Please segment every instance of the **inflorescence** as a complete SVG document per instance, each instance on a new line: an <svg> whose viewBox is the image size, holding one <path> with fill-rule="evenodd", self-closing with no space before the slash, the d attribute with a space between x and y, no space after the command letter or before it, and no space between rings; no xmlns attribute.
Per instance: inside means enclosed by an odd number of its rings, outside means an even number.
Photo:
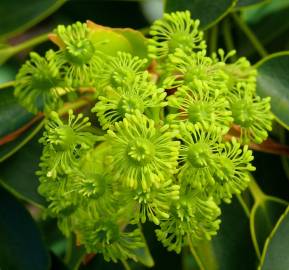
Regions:
<svg viewBox="0 0 289 270"><path fill-rule="evenodd" d="M84 245L88 252L101 252L105 259L113 261L131 259L137 261L137 251L146 245L139 224L150 221L157 225L156 234L164 246L179 253L188 242L195 244L200 240L209 239L216 234L219 228L222 202L230 203L233 195L241 193L247 186L250 179L249 172L256 170L251 163L253 159L252 151L247 148L249 143L260 143L266 139L271 128L270 98L261 99L256 93L256 69L243 57L234 62L229 60L235 52L226 53L220 49L210 57L207 53L203 33L199 29L199 21L191 19L190 13L186 11L167 14L152 25L147 47L148 57L143 59L125 50L109 54L108 50L102 50L103 44L97 33L105 34L105 28L92 27L92 23L83 24L78 22L70 26L58 26L51 38L60 48L56 51L49 50L44 57L32 52L31 57L21 68L16 78L15 95L21 104L34 114L42 110L47 117L44 134L40 141L44 145L38 173L40 181L39 192L48 200L47 214L58 218L59 227L66 236L74 232L79 244ZM87 92L79 91L88 88L95 102L91 108L92 114L85 117L81 114L75 115L70 110L66 119L56 112L65 101L74 99ZM97 126L102 128L102 136L97 136ZM233 137L231 130L239 131L239 136ZM109 29L113 33L112 42L120 37ZM151 62L153 67L148 69Z"/></svg>

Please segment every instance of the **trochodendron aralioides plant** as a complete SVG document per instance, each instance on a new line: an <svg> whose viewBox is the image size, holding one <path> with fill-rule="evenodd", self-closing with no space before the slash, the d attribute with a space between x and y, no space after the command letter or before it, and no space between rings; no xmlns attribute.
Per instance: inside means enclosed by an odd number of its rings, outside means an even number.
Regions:
<svg viewBox="0 0 289 270"><path fill-rule="evenodd" d="M235 51L225 52L221 48L209 56L198 20L192 20L189 11L166 14L152 24L147 42L147 57L143 57L125 43L132 33L126 30L106 28L90 22L57 27L49 38L58 46L58 50L50 50L43 56L33 52L17 74L14 94L19 102L32 113L43 112L46 118L45 129L39 142L44 146L37 174L40 182L38 191L49 203L44 215L57 218L59 228L66 236L75 235L77 244L85 247L87 253L102 253L105 260L115 262L130 259L138 261L137 250L146 248L146 242L141 230L141 223L154 222L157 239L170 251L180 253L184 245L195 246L202 240L209 240L218 233L222 217L220 204L231 202L232 197L245 190L250 180L250 172L254 171L252 151L247 148L250 143L259 144L266 139L271 127L272 115L270 109L270 98L260 98L256 93L256 70L245 57L232 61ZM77 114L77 104L70 109L62 106L65 101L79 100L91 105L90 110Z"/></svg>

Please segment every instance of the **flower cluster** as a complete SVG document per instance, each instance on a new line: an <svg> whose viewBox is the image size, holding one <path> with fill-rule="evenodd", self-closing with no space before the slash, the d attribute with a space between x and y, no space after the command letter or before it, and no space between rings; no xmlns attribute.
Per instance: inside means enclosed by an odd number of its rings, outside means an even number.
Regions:
<svg viewBox="0 0 289 270"><path fill-rule="evenodd" d="M60 48L55 52L49 51L44 58L34 53L17 75L15 95L28 110L35 112L43 110L47 117L45 130L40 141L44 146L38 173L40 181L39 191L49 202L47 213L58 218L60 229L67 235L76 234L78 243L84 245L87 251L103 253L105 259L113 261L131 259L137 261L139 250L147 247L139 225L149 220L157 226L156 235L164 246L179 253L184 245L210 238L216 234L219 228L222 202L230 202L233 195L241 193L247 186L250 178L249 173L255 169L251 163L253 159L252 151L248 149L249 142L260 143L266 139L271 128L270 98L261 99L256 93L256 71L244 57L234 62L227 62L234 52L225 53L221 50L211 56L207 54L202 32L198 29L199 20L192 20L189 11L166 14L152 25L147 47L148 57L143 59L125 50L110 54L103 46L100 36L111 33L112 42L120 38L118 33L94 25L77 23L70 26L59 26L51 38ZM70 110L67 119L53 110L57 110L69 91L74 91L76 96L81 95L81 88L91 88L91 99L95 102L91 109L90 119L80 114L76 116ZM232 130L239 131L239 136L233 137ZM98 128L102 128L101 136L96 136ZM153 59L154 64L148 68Z"/></svg>

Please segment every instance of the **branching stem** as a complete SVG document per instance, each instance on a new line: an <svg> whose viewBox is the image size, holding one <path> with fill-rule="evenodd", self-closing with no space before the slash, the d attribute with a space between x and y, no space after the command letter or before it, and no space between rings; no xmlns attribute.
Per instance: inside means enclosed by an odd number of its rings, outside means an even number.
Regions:
<svg viewBox="0 0 289 270"><path fill-rule="evenodd" d="M200 270L205 270L205 268L199 256L194 248L192 243L190 239L188 239L189 247L192 254L195 260L198 265Z"/></svg>
<svg viewBox="0 0 289 270"><path fill-rule="evenodd" d="M266 196L263 192L258 185L256 181L251 174L251 180L249 184L249 189L255 201L255 203L258 202L263 201Z"/></svg>
<svg viewBox="0 0 289 270"><path fill-rule="evenodd" d="M234 20L239 27L244 33L250 41L258 53L261 57L265 57L269 54L268 53L262 44L254 33L249 27L236 13L232 13L232 16Z"/></svg>
<svg viewBox="0 0 289 270"><path fill-rule="evenodd" d="M121 260L121 261L123 265L125 270L131 270L130 266L129 265L126 260Z"/></svg>

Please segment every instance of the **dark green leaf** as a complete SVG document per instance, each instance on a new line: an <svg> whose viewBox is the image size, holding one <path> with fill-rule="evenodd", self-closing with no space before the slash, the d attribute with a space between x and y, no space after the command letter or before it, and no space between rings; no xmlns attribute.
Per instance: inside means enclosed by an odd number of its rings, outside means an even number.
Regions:
<svg viewBox="0 0 289 270"><path fill-rule="evenodd" d="M265 270L284 270L288 269L289 263L289 258L288 254L289 246L289 233L288 235L289 227L289 215L288 213L289 209L288 207L282 216L281 216L273 230L271 234L267 239L265 245L262 255L260 269Z"/></svg>
<svg viewBox="0 0 289 270"><path fill-rule="evenodd" d="M139 262L148 267L153 267L154 265L154 261L151 254L148 246L147 246L146 240L142 232L142 236L143 240L146 244L146 246L143 248L142 248L135 250L135 254Z"/></svg>
<svg viewBox="0 0 289 270"><path fill-rule="evenodd" d="M276 17L275 13L284 9L287 7L289 7L289 2L285 0L272 0L270 1L266 1L269 2L264 5L259 6L256 8L252 9L244 10L243 15L244 19L248 22L253 23L253 22L257 22L269 15L275 15Z"/></svg>
<svg viewBox="0 0 289 270"><path fill-rule="evenodd" d="M16 130L27 123L28 121L32 119L34 115L25 110L22 106L19 105L13 94L13 88L9 88L5 89L1 89L0 94L0 138Z"/></svg>
<svg viewBox="0 0 289 270"><path fill-rule="evenodd" d="M37 190L38 184L39 186L38 177L34 174L38 169L38 164L40 157L42 151L41 146L38 142L38 138L34 138L15 154L4 162L0 163L0 183L8 189L17 196L23 199L34 203L40 205L45 205L45 200L38 194Z"/></svg>
<svg viewBox="0 0 289 270"><path fill-rule="evenodd" d="M69 270L66 265L62 262L60 258L59 258L52 252L50 253L51 259L51 270Z"/></svg>
<svg viewBox="0 0 289 270"><path fill-rule="evenodd" d="M276 120L282 124L285 128L289 129L289 52L282 52L280 53L273 54L257 63L258 74L257 81L257 92L261 97L265 97L270 96L271 100L272 111L276 117Z"/></svg>
<svg viewBox="0 0 289 270"><path fill-rule="evenodd" d="M8 139L6 140L11 140L3 145L0 149L0 163L4 161L10 157L14 154L19 150L27 143L40 131L43 126L44 122L42 120L41 122L37 121L37 123L31 126L25 131L17 137L10 136L12 135L5 136L2 140Z"/></svg>
<svg viewBox="0 0 289 270"><path fill-rule="evenodd" d="M29 214L17 200L10 194L2 188L0 188L0 266L0 270L48 270L50 264L49 255L44 245L36 225Z"/></svg>
<svg viewBox="0 0 289 270"><path fill-rule="evenodd" d="M238 0L236 7L237 8L249 7L253 5L262 4L263 4L270 1L271 0Z"/></svg>
<svg viewBox="0 0 289 270"><path fill-rule="evenodd" d="M173 0L165 0L165 11L168 12L178 11L185 10L189 10L193 18L201 20L201 28L207 28L215 24L229 12L233 8L236 3L236 0L221 0L217 1L207 0L177 0L179 1Z"/></svg>
<svg viewBox="0 0 289 270"><path fill-rule="evenodd" d="M255 263L256 257L250 237L249 220L240 204L236 198L234 198L231 204L226 204L222 205L222 212L221 219L222 221L220 229L217 235L210 241L206 241L201 243L194 248L199 257L203 265L205 270L245 270L256 270ZM187 255L184 259L185 269L198 269L193 256L187 253Z"/></svg>
<svg viewBox="0 0 289 270"><path fill-rule="evenodd" d="M24 31L30 27L36 24L48 16L56 10L67 1L63 0L24 0L20 1L16 0L1 0L0 19L0 39L8 38L9 37L14 36Z"/></svg>

